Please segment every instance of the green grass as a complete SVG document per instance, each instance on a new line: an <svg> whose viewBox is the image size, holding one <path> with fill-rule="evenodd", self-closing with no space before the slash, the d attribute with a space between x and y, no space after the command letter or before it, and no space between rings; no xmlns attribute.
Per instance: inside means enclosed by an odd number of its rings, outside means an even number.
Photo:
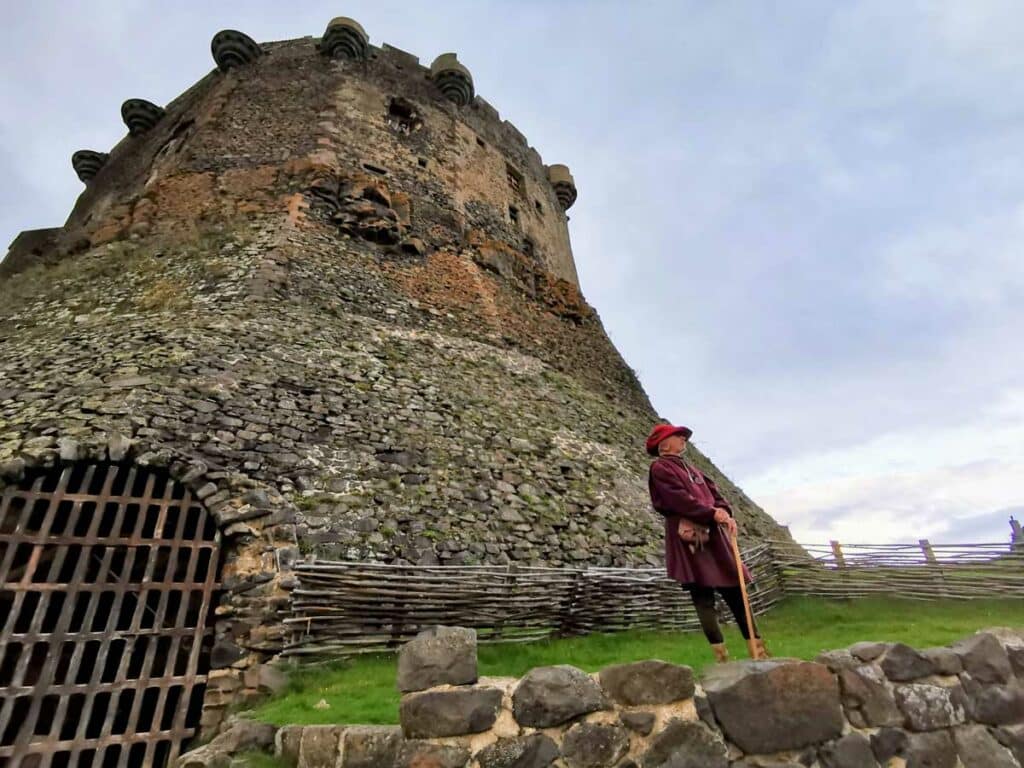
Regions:
<svg viewBox="0 0 1024 768"><path fill-rule="evenodd" d="M936 602L881 599L862 599L854 601L830 601L808 598L795 598L784 602L758 621L773 655L810 659L822 651L844 647L861 640L900 641L920 648L946 644L989 625L1024 626L1024 600L993 600ZM256 718L279 725L344 723L396 724L399 697L395 687L395 656L375 655L348 661L299 668L292 676L288 690L254 710ZM701 633L627 632L523 644L483 645L479 648L480 675L520 677L533 667L565 663L593 672L611 664L654 658L690 665L698 672L713 661L711 652ZM744 658L744 644L734 626L726 627L726 638L734 658ZM313 706L323 698L331 707L319 711Z"/></svg>

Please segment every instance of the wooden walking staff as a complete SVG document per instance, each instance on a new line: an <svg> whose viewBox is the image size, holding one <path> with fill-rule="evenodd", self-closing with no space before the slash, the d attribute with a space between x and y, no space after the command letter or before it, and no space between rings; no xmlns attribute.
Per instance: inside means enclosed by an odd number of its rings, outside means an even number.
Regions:
<svg viewBox="0 0 1024 768"><path fill-rule="evenodd" d="M727 528L721 525L721 533L729 539L737 569L738 577L748 630L749 637L747 641L748 651L751 659L758 659L763 658L757 638L751 609L745 581L744 568L738 544L738 537L730 534Z"/></svg>

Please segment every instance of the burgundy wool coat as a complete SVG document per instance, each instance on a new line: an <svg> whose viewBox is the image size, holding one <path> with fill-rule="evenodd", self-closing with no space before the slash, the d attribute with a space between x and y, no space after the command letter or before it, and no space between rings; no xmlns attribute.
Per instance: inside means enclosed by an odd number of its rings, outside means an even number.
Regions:
<svg viewBox="0 0 1024 768"><path fill-rule="evenodd" d="M666 567L668 576L682 583L713 587L734 587L740 585L730 543L714 521L714 507L722 507L732 513L731 507L711 480L679 457L663 455L650 464L649 487L653 508L664 517ZM681 517L710 527L710 540L703 548L693 553L679 537L677 529ZM744 568L745 580L752 581L750 573Z"/></svg>

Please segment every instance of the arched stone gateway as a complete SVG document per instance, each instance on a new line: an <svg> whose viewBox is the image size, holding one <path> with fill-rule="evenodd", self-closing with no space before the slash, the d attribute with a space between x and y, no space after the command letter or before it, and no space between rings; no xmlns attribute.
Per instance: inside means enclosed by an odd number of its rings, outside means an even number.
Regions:
<svg viewBox="0 0 1024 768"><path fill-rule="evenodd" d="M0 765L33 765L64 766L162 766L170 764L199 725L212 642L212 614L218 582L220 536L213 518L191 492L161 471L116 464L77 464L58 469L30 472L20 483L7 486L0 496Z"/></svg>

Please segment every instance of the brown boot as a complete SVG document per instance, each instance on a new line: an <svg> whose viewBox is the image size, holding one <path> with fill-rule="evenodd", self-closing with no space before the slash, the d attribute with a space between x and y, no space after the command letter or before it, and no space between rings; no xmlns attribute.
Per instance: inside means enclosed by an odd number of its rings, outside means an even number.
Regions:
<svg viewBox="0 0 1024 768"><path fill-rule="evenodd" d="M771 658L770 654L767 650L764 640L761 638L755 638L753 641L753 646L756 650L756 656L753 658L760 659L767 659Z"/></svg>
<svg viewBox="0 0 1024 768"><path fill-rule="evenodd" d="M712 644L711 647L714 653L716 663L724 663L729 661L729 653L727 647L723 642L718 644Z"/></svg>

